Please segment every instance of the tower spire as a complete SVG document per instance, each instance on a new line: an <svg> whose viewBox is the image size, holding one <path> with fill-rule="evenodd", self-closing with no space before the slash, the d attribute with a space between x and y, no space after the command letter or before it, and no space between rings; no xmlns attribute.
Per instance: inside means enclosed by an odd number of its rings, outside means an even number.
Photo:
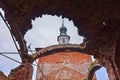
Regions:
<svg viewBox="0 0 120 80"><path fill-rule="evenodd" d="M64 19L62 19L62 26L60 28L60 34L57 39L59 44L68 44L70 40L70 37L68 36L66 32L67 32L67 29L64 25Z"/></svg>
<svg viewBox="0 0 120 80"><path fill-rule="evenodd" d="M62 25L60 29L60 34L66 34L67 30L67 29L64 25L64 19L62 19Z"/></svg>
<svg viewBox="0 0 120 80"><path fill-rule="evenodd" d="M62 26L64 26L64 18L62 18Z"/></svg>

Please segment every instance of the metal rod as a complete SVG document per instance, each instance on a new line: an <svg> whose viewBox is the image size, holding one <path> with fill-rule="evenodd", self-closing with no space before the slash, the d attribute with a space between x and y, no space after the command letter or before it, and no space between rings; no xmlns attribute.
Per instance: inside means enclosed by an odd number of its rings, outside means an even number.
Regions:
<svg viewBox="0 0 120 80"><path fill-rule="evenodd" d="M5 54L20 54L17 52L0 52L0 53ZM28 50L29 52L31 51L29 50ZM31 50L34 51L36 50Z"/></svg>
<svg viewBox="0 0 120 80"><path fill-rule="evenodd" d="M11 28L9 26L3 16L1 12L0 11L0 15L6 25L9 30L14 43L17 50L20 56L21 56L19 50L19 49L16 43L14 36L13 36Z"/></svg>
<svg viewBox="0 0 120 80"><path fill-rule="evenodd" d="M18 54L18 52L0 52L2 54Z"/></svg>
<svg viewBox="0 0 120 80"><path fill-rule="evenodd" d="M21 64L21 62L14 59L5 55L1 53L0 54L1 55L5 57L18 63Z"/></svg>
<svg viewBox="0 0 120 80"><path fill-rule="evenodd" d="M16 60L12 58L7 56L0 52L0 55L5 57L9 59L18 63L21 64L21 62ZM33 64L31 65L38 66L34 64Z"/></svg>

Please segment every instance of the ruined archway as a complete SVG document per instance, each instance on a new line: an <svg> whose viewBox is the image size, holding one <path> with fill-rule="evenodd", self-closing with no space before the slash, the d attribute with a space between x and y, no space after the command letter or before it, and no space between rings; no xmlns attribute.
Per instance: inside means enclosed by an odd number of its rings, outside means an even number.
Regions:
<svg viewBox="0 0 120 80"><path fill-rule="evenodd" d="M64 19L64 25L67 29L66 35L67 34L69 37L70 35L70 42L68 42L74 44L78 44L82 43L83 39L82 37L78 35L77 29L78 28L74 27L74 23L71 21L70 21L66 18L62 19L61 15L60 17L56 16L48 15L44 15L40 18L36 18L33 22L32 20L33 27L32 30L31 30L28 32L27 33L25 36L26 41L28 46L29 46L30 46L32 51L33 51L33 54L34 54L36 48L38 48L47 49L45 48L51 45L59 44L58 41L58 35L59 37L61 33L60 31L61 26L62 28L62 23ZM35 73L37 69L36 70L36 66L34 66L34 70L33 78L35 78L34 75L37 73ZM29 52L30 51L30 48L28 47ZM36 62L37 61L34 61L35 63L32 64L36 64ZM32 54L31 52L28 53L31 54ZM42 55L46 55L48 54L44 54ZM50 54L52 52L51 50ZM48 51L47 53L49 53Z"/></svg>
<svg viewBox="0 0 120 80"><path fill-rule="evenodd" d="M5 12L5 17L9 24L15 37L19 44L20 50L20 54L23 61L24 59L26 63L27 62L29 57L27 53L26 42L25 44L24 37L25 33L31 28L32 28L31 23L31 19L36 19L34 18L39 17L43 14L48 14L60 16L61 15L64 17L66 17L73 20L75 24L78 28L79 32L79 34L85 37L86 37L87 47L86 46L86 51L89 53L94 52L94 56L97 57L101 56L99 55L104 55L108 60L115 54L114 49L115 48L118 48L116 49L117 51L119 47L119 43L116 42L116 34L119 34L120 30L119 24L120 22L120 10L119 12L120 5L119 7L120 3L118 0L103 0L105 1L98 0L100 1L92 0L94 1L86 0L88 1L82 0L71 0L67 1L61 0L33 0L28 0L30 1L25 0L21 1L22 0L7 0L5 1L1 0L0 2L0 6ZM112 47L113 44L118 44L117 47L114 46ZM118 60L120 59L116 60L114 61L120 61ZM107 62L109 63L113 62L111 61L112 62ZM116 66L112 65L114 66L113 68ZM111 38L112 35L112 40Z"/></svg>
<svg viewBox="0 0 120 80"><path fill-rule="evenodd" d="M67 44L63 45L56 45L50 46L46 48L41 49L32 55L32 59L33 61L32 62L36 59L43 56L49 55L56 52L67 51L71 51L84 52L85 45L75 44ZM88 54L91 55L93 54Z"/></svg>
<svg viewBox="0 0 120 80"><path fill-rule="evenodd" d="M10 24L16 39L19 43L22 52L21 53L26 59L27 55L26 52L23 52L27 50L26 49L24 41L24 39L21 39L21 35L24 37L25 33L30 29L32 28L31 22L32 18L33 20L37 17L43 16L41 15L44 14L48 14L60 16L61 15L70 19L70 20L72 19L75 24L76 27L77 25L79 32L79 34L85 37L90 43L89 47L95 52L97 50L93 50L96 48L96 49L101 45L107 42L106 41L104 38L106 36L102 37L100 36L103 35L101 32L103 29L105 33L107 30L107 28L111 30L111 29L113 30L115 28L104 27L104 25L108 25L112 23L112 21L119 22L119 17L120 19L119 13L119 9L117 1L108 0L104 1L83 1L85 0L75 1L71 0L66 2L67 1L61 0L53 1L49 0L41 1L42 0L33 1L31 0L27 1L23 1L17 0L19 1L12 0L14 1L11 0L7 1L1 1L0 4L1 4L0 6L5 12L5 16L9 24ZM19 38L16 34L19 32L20 32ZM20 31L19 31L15 31L19 28ZM110 6L112 5L116 6L114 7ZM16 5L13 4L18 4ZM96 5L98 4L99 6ZM93 44L98 44L96 45ZM107 3L107 7L106 5ZM11 12L12 10L12 14ZM90 6L92 7L89 7ZM109 8L111 9L108 9ZM111 12L113 13L110 13ZM99 42L100 41L102 42Z"/></svg>
<svg viewBox="0 0 120 80"><path fill-rule="evenodd" d="M55 80L57 80L62 77L62 78L62 79L66 79L68 78L73 80L74 78L74 80L82 78L83 79L87 79L86 76L87 78L87 73L89 69L90 64L92 61L91 62L91 58L90 54L83 53L84 51L84 46L80 46L80 44L59 44L61 45L56 45L50 46L46 48L40 49L40 51L37 47L37 51L36 53L32 55L33 59L34 60L38 58L39 58L38 64L37 77L38 80L41 79L45 78L45 77L51 80L53 80L55 78L56 78ZM63 77L61 76L65 76ZM49 66L46 66L47 65ZM70 75L67 75L68 74Z"/></svg>

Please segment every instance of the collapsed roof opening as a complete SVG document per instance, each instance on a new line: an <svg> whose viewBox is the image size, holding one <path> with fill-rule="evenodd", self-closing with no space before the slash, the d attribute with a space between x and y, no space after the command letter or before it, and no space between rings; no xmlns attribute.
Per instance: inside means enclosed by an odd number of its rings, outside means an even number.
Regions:
<svg viewBox="0 0 120 80"><path fill-rule="evenodd" d="M58 44L57 39L58 35L59 37L60 32L59 30L62 25L62 19L61 15L60 17L48 15L43 15L42 18L37 18L33 21L32 22L33 28L26 33L25 38L27 42L28 46L31 42L31 46L32 48L41 47L41 48L46 47L50 45ZM68 43L79 44L83 42L83 37L78 35L77 28L74 26L73 21L69 21L66 17L64 20L64 24L67 29L67 35L71 36L70 37L70 42Z"/></svg>

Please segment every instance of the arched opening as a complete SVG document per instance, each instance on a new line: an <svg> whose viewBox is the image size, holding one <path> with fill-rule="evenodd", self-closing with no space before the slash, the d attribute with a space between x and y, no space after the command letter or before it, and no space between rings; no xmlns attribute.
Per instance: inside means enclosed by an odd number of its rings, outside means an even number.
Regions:
<svg viewBox="0 0 120 80"><path fill-rule="evenodd" d="M33 21L33 29L31 31L27 32L26 36L25 34L25 38L27 41L28 46L30 43L32 44L31 47L34 52L35 48L44 48L50 45L58 44L57 40L57 36L61 33L59 33L59 28L61 27L62 21L61 17L47 15L43 15L42 18L38 18L34 20L36 21ZM68 28L68 35L70 35L72 40L71 40L70 44L71 43L75 44L74 43L78 44L82 43L82 37L81 39L79 35L78 37L77 30L77 29L78 28L74 27L73 22L71 22L69 23L68 19L64 19L65 26ZM34 80L36 75L35 73L38 71L34 71L34 76L33 78ZM35 69L33 70L36 70L36 67L34 67ZM77 36L78 38L75 37Z"/></svg>
<svg viewBox="0 0 120 80"><path fill-rule="evenodd" d="M27 44L30 44L31 42L32 46L30 46L34 48L37 47L46 47L50 45L58 44L57 39L58 35L59 37L60 32L59 30L62 25L62 16L58 17L58 16L47 15L43 15L41 18L37 18L33 21L32 22L33 28L27 32L25 36L25 40L27 41ZM66 18L64 18L64 24L66 28L67 26L68 31L67 29L67 33L71 38L70 43L75 44L79 44L83 42L83 37L78 35L77 28L78 27L75 27L72 20L70 21Z"/></svg>
<svg viewBox="0 0 120 80"><path fill-rule="evenodd" d="M89 70L88 76L88 80L94 80L94 76L96 76L97 80L105 80L103 79L108 80L109 80L108 74L106 68L107 67L104 67L100 62L99 64L99 59L97 59L92 56L92 63L89 65L91 66Z"/></svg>
<svg viewBox="0 0 120 80"><path fill-rule="evenodd" d="M104 80L110 80L108 76L106 68L102 66L102 67L95 72L97 76L98 80L99 80L103 79L102 80L106 79ZM99 76L102 78L100 79L99 79Z"/></svg>
<svg viewBox="0 0 120 80"><path fill-rule="evenodd" d="M43 15L42 18L36 18L33 22L32 20L33 28L27 32L25 36L25 39L27 42L28 47L30 43L31 45L31 49L33 50L33 54L35 52L35 48L43 48L47 47L51 45L56 45L58 44L57 39L57 38L60 34L60 31L59 30L62 25L62 19L61 15L60 17L48 15ZM66 17L64 20L64 24L66 28L67 26L67 35L71 36L70 37L70 43L74 44L78 44L82 43L83 39L83 37L80 37L78 34L77 29L74 25L72 21L69 21ZM36 74L37 70L36 72L37 68L36 70L37 67L34 66L34 70L33 79L37 78L36 77ZM30 52L29 52L30 54L32 53Z"/></svg>
<svg viewBox="0 0 120 80"><path fill-rule="evenodd" d="M91 68L90 68L88 76L88 80L94 80L94 76L96 76L97 80L109 80L107 72L105 67L104 67L100 64L95 63L93 64L92 64Z"/></svg>

